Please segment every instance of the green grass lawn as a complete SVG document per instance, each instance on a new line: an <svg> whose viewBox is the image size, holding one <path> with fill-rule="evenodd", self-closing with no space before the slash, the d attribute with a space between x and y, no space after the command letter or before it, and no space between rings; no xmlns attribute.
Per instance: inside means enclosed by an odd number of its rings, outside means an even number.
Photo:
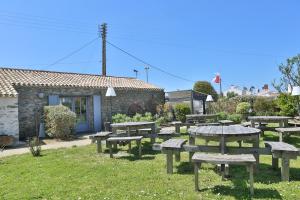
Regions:
<svg viewBox="0 0 300 200"><path fill-rule="evenodd" d="M203 189L201 192L194 192L193 170L192 165L188 163L188 153L183 153L181 163L175 163L173 176L166 174L165 155L152 151L150 143L146 140L143 144L143 159L137 159L137 148L132 149L134 154L127 156L110 159L108 154L97 154L95 145L91 145L84 147L76 147L69 149L50 150L42 151L42 157L33 157L29 154L14 156L2 159L0 165L0 199L112 199L224 199L250 199L248 185L248 174L245 167L234 166L230 167L230 171L231 177L226 181L222 181L216 169L213 165L206 164L201 168L200 177L200 183ZM254 199L300 199L300 159L291 161L290 182L280 182L280 170L274 172L271 168L271 156L261 156L260 172L255 175L255 192ZM268 131L264 137L269 140L278 140L278 137ZM300 144L300 138L292 137L288 140L299 148ZM122 151L127 150L127 147L122 147Z"/></svg>

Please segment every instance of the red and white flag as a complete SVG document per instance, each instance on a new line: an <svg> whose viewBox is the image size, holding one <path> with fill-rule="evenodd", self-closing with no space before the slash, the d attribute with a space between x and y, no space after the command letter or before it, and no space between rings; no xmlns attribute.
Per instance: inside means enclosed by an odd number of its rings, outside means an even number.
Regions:
<svg viewBox="0 0 300 200"><path fill-rule="evenodd" d="M219 73L217 73L215 77L212 81L212 82L220 84L219 83L221 82L221 78Z"/></svg>

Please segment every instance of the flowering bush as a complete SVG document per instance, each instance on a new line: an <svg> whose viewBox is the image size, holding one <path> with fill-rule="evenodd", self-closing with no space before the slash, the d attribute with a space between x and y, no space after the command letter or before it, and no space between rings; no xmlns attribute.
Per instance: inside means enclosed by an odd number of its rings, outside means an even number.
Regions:
<svg viewBox="0 0 300 200"><path fill-rule="evenodd" d="M75 113L71 111L68 107L60 105L58 106L45 106L44 109L45 126L47 135L50 137L62 139L66 139L70 137L71 135L75 133L76 115Z"/></svg>

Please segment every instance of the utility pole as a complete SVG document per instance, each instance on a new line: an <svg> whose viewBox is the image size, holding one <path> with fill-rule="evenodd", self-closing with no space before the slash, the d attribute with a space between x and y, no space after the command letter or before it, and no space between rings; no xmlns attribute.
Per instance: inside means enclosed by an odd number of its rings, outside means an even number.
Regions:
<svg viewBox="0 0 300 200"><path fill-rule="evenodd" d="M146 78L148 84L148 72L150 68L148 67L150 66L146 66L145 68L146 72Z"/></svg>
<svg viewBox="0 0 300 200"><path fill-rule="evenodd" d="M135 69L133 70L136 76L136 80L138 76L138 70Z"/></svg>
<svg viewBox="0 0 300 200"><path fill-rule="evenodd" d="M102 39L102 75L105 76L106 76L106 41L107 29L107 25L108 24L104 23L100 26L99 24L99 32L101 33Z"/></svg>

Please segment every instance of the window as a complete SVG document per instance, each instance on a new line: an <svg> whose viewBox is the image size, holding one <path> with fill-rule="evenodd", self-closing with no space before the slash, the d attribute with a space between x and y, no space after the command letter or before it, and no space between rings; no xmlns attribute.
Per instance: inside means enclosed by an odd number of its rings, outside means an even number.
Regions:
<svg viewBox="0 0 300 200"><path fill-rule="evenodd" d="M61 97L60 99L60 103L65 106L67 107L76 114L76 119L77 123L86 123L87 121L87 97Z"/></svg>

